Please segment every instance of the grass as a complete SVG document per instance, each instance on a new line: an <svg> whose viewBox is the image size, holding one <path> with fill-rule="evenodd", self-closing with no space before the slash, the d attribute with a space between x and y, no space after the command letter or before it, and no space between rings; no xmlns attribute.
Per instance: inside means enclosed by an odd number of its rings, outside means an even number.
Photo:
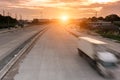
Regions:
<svg viewBox="0 0 120 80"><path fill-rule="evenodd" d="M115 23L113 24L120 27L120 23Z"/></svg>
<svg viewBox="0 0 120 80"><path fill-rule="evenodd" d="M102 34L102 36L108 38L120 41L120 36L109 34Z"/></svg>
<svg viewBox="0 0 120 80"><path fill-rule="evenodd" d="M100 32L96 32L98 33L102 36L106 38L109 38L115 40L120 41L120 35L108 34L107 34Z"/></svg>

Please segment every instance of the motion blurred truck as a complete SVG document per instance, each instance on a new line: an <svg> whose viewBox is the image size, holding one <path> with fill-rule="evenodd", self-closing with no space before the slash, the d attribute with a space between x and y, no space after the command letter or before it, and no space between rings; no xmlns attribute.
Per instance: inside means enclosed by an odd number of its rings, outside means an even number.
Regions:
<svg viewBox="0 0 120 80"><path fill-rule="evenodd" d="M79 55L87 60L88 64L89 62L91 66L96 70L97 70L98 73L104 77L109 78L114 77L114 74L118 66L119 61L119 57L115 54L112 52L110 52L112 51L105 46L106 45L107 45L106 43L92 38L86 37L79 37L78 46Z"/></svg>

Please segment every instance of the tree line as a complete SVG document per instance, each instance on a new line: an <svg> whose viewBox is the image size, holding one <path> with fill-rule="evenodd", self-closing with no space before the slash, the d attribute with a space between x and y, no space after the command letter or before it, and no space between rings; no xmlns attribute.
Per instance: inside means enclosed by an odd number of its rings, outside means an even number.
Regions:
<svg viewBox="0 0 120 80"><path fill-rule="evenodd" d="M106 34L110 33L111 34L120 35L120 17L118 15L114 14L111 14L105 17L95 17L84 19L81 21L79 25L80 25L80 28L88 29L101 32ZM93 23L100 24L96 22L100 20L102 21L105 22L103 21L108 22L106 21L111 22L110 24L106 25L101 25L101 24L96 27L91 24Z"/></svg>
<svg viewBox="0 0 120 80"><path fill-rule="evenodd" d="M8 28L15 27L15 25L19 22L14 18L13 18L10 16L4 16L0 15L0 28Z"/></svg>
<svg viewBox="0 0 120 80"><path fill-rule="evenodd" d="M105 17L97 17L99 18L95 17L89 18L89 20L94 21L100 20L113 22L116 21L120 21L120 17L116 14L111 14Z"/></svg>
<svg viewBox="0 0 120 80"><path fill-rule="evenodd" d="M109 14L111 15L107 15L106 17L93 17L85 19L84 19L80 22L80 26L83 26L83 28L89 28L89 24L87 23L91 22L95 22L100 20L103 21L112 22L110 23L116 25L120 27L120 16L119 16L116 14Z"/></svg>

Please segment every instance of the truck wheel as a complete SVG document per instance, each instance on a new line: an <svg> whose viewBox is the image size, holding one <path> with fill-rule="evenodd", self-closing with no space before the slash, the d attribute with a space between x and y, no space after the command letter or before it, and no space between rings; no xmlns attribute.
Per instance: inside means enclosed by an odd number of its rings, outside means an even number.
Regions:
<svg viewBox="0 0 120 80"><path fill-rule="evenodd" d="M80 52L79 53L79 54L82 58L83 54Z"/></svg>
<svg viewBox="0 0 120 80"><path fill-rule="evenodd" d="M97 70L99 74L103 77L106 77L106 71L103 66L99 63L97 63Z"/></svg>
<svg viewBox="0 0 120 80"><path fill-rule="evenodd" d="M80 55L82 58L83 55L82 51L79 49L78 50L79 57Z"/></svg>
<svg viewBox="0 0 120 80"><path fill-rule="evenodd" d="M105 78L108 78L113 79L114 77L115 76L111 73L113 72L106 71L104 67L99 63L97 63L97 70L100 75Z"/></svg>
<svg viewBox="0 0 120 80"><path fill-rule="evenodd" d="M83 57L83 53L79 51L79 55L82 57Z"/></svg>

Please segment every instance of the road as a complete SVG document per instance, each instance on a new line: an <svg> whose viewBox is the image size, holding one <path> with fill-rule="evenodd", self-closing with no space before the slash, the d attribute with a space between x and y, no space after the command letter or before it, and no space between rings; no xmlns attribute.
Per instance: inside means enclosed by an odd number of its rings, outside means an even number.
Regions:
<svg viewBox="0 0 120 80"><path fill-rule="evenodd" d="M0 45L4 45L10 42L11 41L12 41L21 37L25 35L34 31L38 31L40 27L41 28L42 27L34 26L33 27L29 27L24 29L18 29L8 32L0 34Z"/></svg>
<svg viewBox="0 0 120 80"><path fill-rule="evenodd" d="M41 30L47 26L41 27L43 26L33 26L31 27L24 28L22 29L18 29L8 32L0 34L0 60L1 60L7 55L10 53L25 41L35 34L36 33L40 31Z"/></svg>
<svg viewBox="0 0 120 80"><path fill-rule="evenodd" d="M20 61L15 65L13 67L3 79L4 80L108 80L110 79L105 79L98 75L96 71L92 69L86 61L78 55L77 47L77 43L78 39L73 36L66 31L64 27L65 26L60 26L56 24L52 25L49 25L49 30L42 35L38 40L36 44L28 54ZM120 80L120 77L118 77L118 80ZM117 75L120 76L120 74Z"/></svg>

